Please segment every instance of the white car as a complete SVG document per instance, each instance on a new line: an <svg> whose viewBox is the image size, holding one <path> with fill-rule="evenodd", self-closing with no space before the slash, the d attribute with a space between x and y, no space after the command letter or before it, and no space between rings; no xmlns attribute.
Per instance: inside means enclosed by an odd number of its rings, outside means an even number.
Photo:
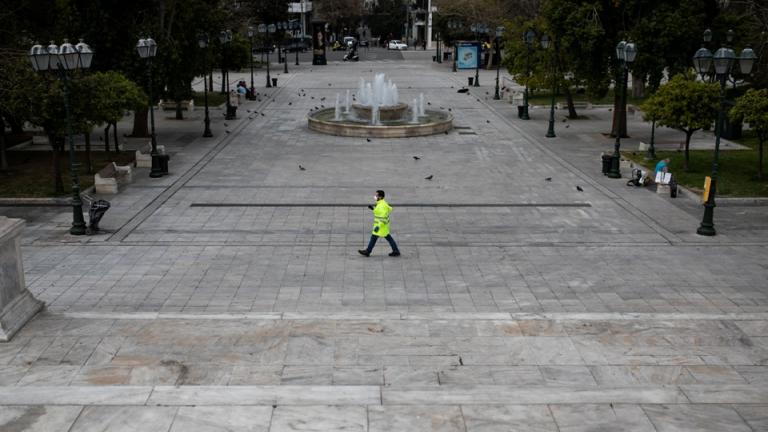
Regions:
<svg viewBox="0 0 768 432"><path fill-rule="evenodd" d="M388 44L388 49L391 50L406 50L408 49L407 44L398 40L390 40Z"/></svg>

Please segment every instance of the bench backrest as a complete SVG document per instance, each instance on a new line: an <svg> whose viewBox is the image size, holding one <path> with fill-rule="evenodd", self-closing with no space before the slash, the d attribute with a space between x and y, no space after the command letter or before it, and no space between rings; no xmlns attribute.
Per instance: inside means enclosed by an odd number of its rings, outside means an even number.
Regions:
<svg viewBox="0 0 768 432"><path fill-rule="evenodd" d="M116 166L114 162L112 162L108 164L98 172L99 176L103 178L115 178L117 174L117 171Z"/></svg>

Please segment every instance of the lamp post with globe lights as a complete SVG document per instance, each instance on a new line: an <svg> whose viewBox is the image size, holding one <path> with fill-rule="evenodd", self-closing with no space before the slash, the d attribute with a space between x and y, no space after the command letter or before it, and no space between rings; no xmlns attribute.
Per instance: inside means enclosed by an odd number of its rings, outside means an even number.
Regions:
<svg viewBox="0 0 768 432"><path fill-rule="evenodd" d="M552 91L548 129L545 136L548 138L552 138L556 137L554 128L555 118L554 112L557 89L557 62L552 59ZM546 52L553 43L549 36L545 34L541 38L541 46ZM555 46L554 52L554 56L557 56L557 51Z"/></svg>
<svg viewBox="0 0 768 432"><path fill-rule="evenodd" d="M83 204L80 195L80 186L78 174L79 163L77 162L71 121L69 78L69 73L78 69L89 69L94 54L89 46L81 40L75 47L65 39L61 46L57 46L52 42L46 47L36 44L30 50L28 56L35 71L39 72L54 71L63 84L63 95L65 110L66 131L69 145L69 152L70 172L72 183L72 203L73 221L69 232L73 235L86 235L86 226L82 209Z"/></svg>
<svg viewBox="0 0 768 432"><path fill-rule="evenodd" d="M620 64L621 70L621 97L617 114L619 123L625 121L627 97L628 77L629 67L634 61L637 55L637 49L635 44L631 42L622 41L617 44L616 49L617 58ZM621 127L619 127L616 136L614 147L614 152L611 158L610 170L605 174L610 178L621 178L620 163Z"/></svg>
<svg viewBox="0 0 768 432"><path fill-rule="evenodd" d="M205 50L203 56L203 68L204 72L203 76L204 90L204 105L205 109L204 113L204 125L205 125L203 137L213 137L210 127L209 105L208 100L208 82L206 77L208 73L207 58L207 48L209 44L209 38L207 34L200 34L198 37L198 44L201 49Z"/></svg>
<svg viewBox="0 0 768 432"><path fill-rule="evenodd" d="M705 192L704 215L697 232L698 235L711 236L716 235L713 218L717 185L719 157L719 150L725 114L726 102L725 95L726 83L733 72L733 66L738 61L740 73L744 75L750 74L757 57L751 47L745 47L737 57L734 49L723 46L715 51L714 55L705 47L700 48L693 56L694 67L703 80L709 77L711 81L718 80L720 85L720 100L717 118L714 155L708 193ZM709 29L704 32L704 42L710 42L713 34ZM727 41L729 45L733 38L732 29L727 36Z"/></svg>
<svg viewBox="0 0 768 432"><path fill-rule="evenodd" d="M500 85L499 81L500 77L501 53L501 46L500 48L501 41L505 28L502 26L497 26L496 30L495 39L495 48L497 59L496 78L495 87L494 100L500 100Z"/></svg>
<svg viewBox="0 0 768 432"><path fill-rule="evenodd" d="M152 61L157 53L157 43L150 37L139 39L136 48L139 56L147 61L148 92L149 96L150 125L151 147L151 166L150 177L155 178L162 177L164 173L161 167L159 155L157 149L157 145L154 116L153 96Z"/></svg>
<svg viewBox="0 0 768 432"><path fill-rule="evenodd" d="M248 95L250 100L255 100L254 72L253 53L253 38L255 34L254 28L250 25L247 30L247 37L248 35L250 49L249 50L250 77L250 90Z"/></svg>

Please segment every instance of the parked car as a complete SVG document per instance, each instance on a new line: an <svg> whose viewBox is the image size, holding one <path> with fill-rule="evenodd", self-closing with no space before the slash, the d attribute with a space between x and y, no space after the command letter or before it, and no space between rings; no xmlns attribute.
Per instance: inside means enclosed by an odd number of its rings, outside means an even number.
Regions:
<svg viewBox="0 0 768 432"><path fill-rule="evenodd" d="M397 40L390 40L387 48L390 50L406 50L408 49L407 44L401 41Z"/></svg>

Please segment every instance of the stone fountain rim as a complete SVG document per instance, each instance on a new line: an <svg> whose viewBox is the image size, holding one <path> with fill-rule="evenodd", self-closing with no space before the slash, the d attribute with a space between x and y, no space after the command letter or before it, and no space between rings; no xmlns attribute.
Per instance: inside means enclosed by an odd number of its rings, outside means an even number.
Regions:
<svg viewBox="0 0 768 432"><path fill-rule="evenodd" d="M327 108L308 114L308 126L310 130L326 134L338 136L357 137L407 138L412 137L433 135L448 131L453 129L453 123L454 118L452 113L442 111L430 110L425 111L430 112L439 113L445 116L445 119L435 122L419 124L384 125L354 124L343 124L344 128L338 128L341 124L337 121L321 120L315 117L320 113L331 112L335 110L334 108Z"/></svg>

